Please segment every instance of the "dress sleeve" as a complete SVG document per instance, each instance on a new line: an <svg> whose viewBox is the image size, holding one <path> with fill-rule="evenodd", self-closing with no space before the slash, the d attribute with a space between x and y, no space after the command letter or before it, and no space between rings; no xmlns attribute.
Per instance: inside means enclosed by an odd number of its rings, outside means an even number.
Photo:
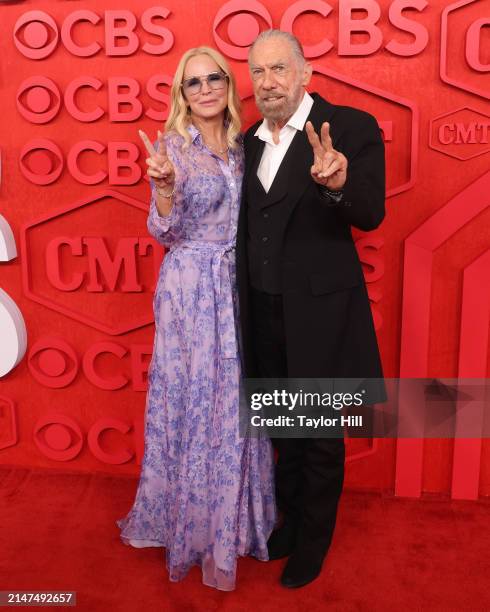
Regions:
<svg viewBox="0 0 490 612"><path fill-rule="evenodd" d="M156 192L154 182L150 179L151 193L150 208L147 223L149 233L161 244L166 247L169 247L183 236L183 213L185 172L183 166L184 160L181 149L181 143L174 137L166 135L165 138L168 156L175 169L175 179L174 194L172 198L172 207L170 213L165 216L161 215L158 210L156 204Z"/></svg>

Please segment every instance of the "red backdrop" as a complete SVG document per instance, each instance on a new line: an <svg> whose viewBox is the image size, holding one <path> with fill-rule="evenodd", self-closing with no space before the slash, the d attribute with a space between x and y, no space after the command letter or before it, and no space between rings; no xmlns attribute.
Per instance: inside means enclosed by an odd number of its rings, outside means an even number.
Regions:
<svg viewBox="0 0 490 612"><path fill-rule="evenodd" d="M332 102L356 106L374 114L383 131L387 154L387 216L380 230L357 236L387 377L488 377L490 201L490 0L441 1L409 0L301 0L297 2L242 0L167 0L160 6L145 1L105 2L104 7L88 1L0 3L2 116L0 211L12 229L19 256L0 260L0 286L20 307L29 336L25 359L0 380L0 463L137 474L142 454L142 428L147 370L152 348L152 293L162 254L145 229L149 187L144 178L145 154L136 129L155 135L167 115L169 86L180 55L189 47L206 44L219 48L231 61L243 100L245 128L257 117L246 67L247 47L260 30L276 26L298 34L315 69L311 87ZM347 486L417 496L424 492L471 498L490 495L490 446L487 440L356 440L348 443Z"/></svg>

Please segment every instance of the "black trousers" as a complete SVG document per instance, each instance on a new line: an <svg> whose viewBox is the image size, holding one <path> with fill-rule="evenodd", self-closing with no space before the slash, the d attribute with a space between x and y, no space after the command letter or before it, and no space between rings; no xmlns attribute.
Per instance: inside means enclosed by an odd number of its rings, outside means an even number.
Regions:
<svg viewBox="0 0 490 612"><path fill-rule="evenodd" d="M345 447L343 438L328 438L283 439L276 438L271 440L279 455L275 472L277 504L286 521L291 522L297 531L297 540L296 549L313 560L320 562L328 551L335 527L338 503L342 490L344 478ZM254 347L260 376L264 378L288 378L286 342L283 313L282 296L266 294L252 289L252 319L254 334Z"/></svg>

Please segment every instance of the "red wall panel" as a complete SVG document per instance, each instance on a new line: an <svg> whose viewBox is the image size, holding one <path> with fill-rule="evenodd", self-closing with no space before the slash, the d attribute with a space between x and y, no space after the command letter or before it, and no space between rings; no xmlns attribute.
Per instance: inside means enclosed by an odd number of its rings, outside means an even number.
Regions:
<svg viewBox="0 0 490 612"><path fill-rule="evenodd" d="M489 295L488 291L490 119L490 0L452 2L415 0L302 0L298 2L223 0L154 3L130 0L120 3L25 2L1 5L0 31L3 51L0 87L2 104L0 212L13 230L19 256L0 261L0 287L10 295L22 312L28 335L27 355L0 380L0 463L137 473L142 451L142 426L145 398L145 378L153 337L151 303L156 271L163 255L146 233L148 191L143 152L136 129L155 135L165 118L172 74L184 49L201 44L216 46L227 56L238 78L246 126L257 118L246 67L247 47L259 31L271 26L291 30L300 37L315 71L310 88L335 103L352 105L374 113L383 131L387 154L387 217L379 230L357 235L387 377L488 377ZM348 486L419 496L423 492L470 497L490 495L490 447L487 441L357 440L349 442ZM461 491L463 479L472 481L471 491Z"/></svg>

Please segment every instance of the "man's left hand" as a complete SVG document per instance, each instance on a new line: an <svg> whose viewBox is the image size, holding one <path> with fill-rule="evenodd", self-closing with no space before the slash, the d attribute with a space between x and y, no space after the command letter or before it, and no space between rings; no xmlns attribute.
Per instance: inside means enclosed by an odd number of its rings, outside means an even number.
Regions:
<svg viewBox="0 0 490 612"><path fill-rule="evenodd" d="M333 148L332 142L329 131L330 127L328 122L322 124L320 137L317 135L311 122L308 121L305 127L307 136L314 153L314 162L311 168L311 176L316 183L325 187L333 191L341 190L346 182L348 162L345 156L341 153Z"/></svg>

